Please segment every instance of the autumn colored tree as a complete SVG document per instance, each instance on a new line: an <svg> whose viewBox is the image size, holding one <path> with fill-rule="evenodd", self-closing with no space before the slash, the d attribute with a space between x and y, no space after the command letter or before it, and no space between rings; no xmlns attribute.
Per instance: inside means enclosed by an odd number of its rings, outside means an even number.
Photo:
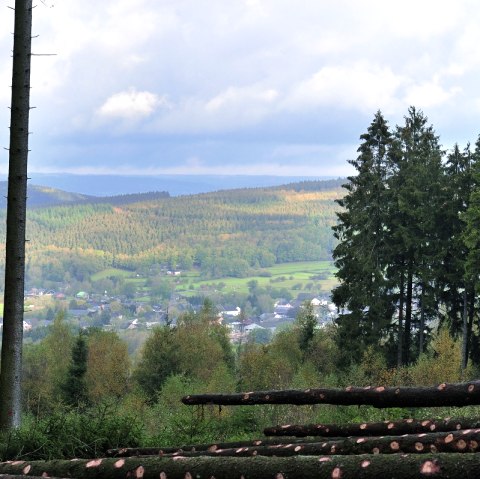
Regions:
<svg viewBox="0 0 480 479"><path fill-rule="evenodd" d="M107 332L99 330L94 330L88 335L87 342L88 346L87 365L85 376L86 389L89 400L94 404L106 399L118 399L122 397L127 393L129 385L130 367L130 359L128 353L128 347L126 342L122 341L115 332Z"/></svg>

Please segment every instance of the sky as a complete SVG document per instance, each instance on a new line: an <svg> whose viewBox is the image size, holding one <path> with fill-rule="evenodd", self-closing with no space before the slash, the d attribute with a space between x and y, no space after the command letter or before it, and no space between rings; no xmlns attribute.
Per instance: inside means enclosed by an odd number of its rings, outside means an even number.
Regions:
<svg viewBox="0 0 480 479"><path fill-rule="evenodd" d="M347 160L356 158L360 135L366 131L376 111L381 110L392 128L401 124L410 104L424 111L445 149L475 141L480 133L480 9L474 0L407 0L399 1L371 0L67 0L34 0L33 23L33 53L54 55L32 57L31 128L29 166L30 172L134 175L193 174L311 176L344 176L353 172ZM0 146L8 147L13 17L13 0L0 0ZM0 150L0 174L7 171L8 151Z"/></svg>

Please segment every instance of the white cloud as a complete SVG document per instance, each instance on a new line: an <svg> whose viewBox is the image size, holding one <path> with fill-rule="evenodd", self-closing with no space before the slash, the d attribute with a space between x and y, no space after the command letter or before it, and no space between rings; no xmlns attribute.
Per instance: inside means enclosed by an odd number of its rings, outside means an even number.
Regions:
<svg viewBox="0 0 480 479"><path fill-rule="evenodd" d="M136 91L133 87L130 90L114 94L108 98L98 110L97 112L100 116L114 118L128 119L132 120L150 116L159 107L166 104L166 100L153 93L146 91Z"/></svg>
<svg viewBox="0 0 480 479"><path fill-rule="evenodd" d="M427 82L417 85L411 87L407 90L404 103L417 106L422 109L439 106L451 99L461 92L461 88L457 87L453 87L448 90L439 85L438 81L433 81Z"/></svg>
<svg viewBox="0 0 480 479"><path fill-rule="evenodd" d="M424 109L429 118L440 119L450 135L460 141L478 127L478 116L472 104L477 96L480 68L480 10L475 0L406 0L402 2L339 0L332 2L316 2L309 0L212 0L205 2L190 0L112 0L73 2L48 0L55 7L46 9L41 1L34 13L34 52L57 53L55 57L34 57L32 69L32 104L38 107L32 117L32 128L45 144L53 140L65 150L76 135L84 141L97 129L109 128L101 133L105 143L127 130L132 139L136 132L158 138L175 132L178 143L189 142L188 136L213 136L227 143L237 134L262 142L259 131L281 142L324 141L319 138L305 137L305 131L313 132L312 119L320 118L329 123L341 143L357 141L350 135L358 130L350 125L374 114L379 107L392 124L406 112L406 107L412 103ZM8 112L13 15L6 9L0 21L0 119L7 118ZM305 147L286 149L278 144L277 155L268 158L277 167L316 154ZM336 158L345 153L343 146L328 138L331 156L319 154L322 158ZM91 151L94 164L108 156ZM204 159L196 168L207 168L210 160ZM442 136L448 132L437 127Z"/></svg>
<svg viewBox="0 0 480 479"><path fill-rule="evenodd" d="M220 110L244 108L248 103L265 104L272 103L278 96L278 92L274 89L258 89L254 87L241 88L235 87L229 87L229 88L217 95L206 103L205 108L208 112L215 112Z"/></svg>
<svg viewBox="0 0 480 479"><path fill-rule="evenodd" d="M298 162L294 164L270 162L259 162L252 164L235 164L209 165L202 162L192 165L190 159L183 163L170 167L137 167L129 165L116 165L114 169L104 166L87 166L62 168L62 173L88 175L114 175L134 176L182 175L268 175L289 177L294 176L331 176L352 174L352 168L345 162L337 163L318 163L314 165ZM51 174L58 173L59 169L45 168L36 168L35 173Z"/></svg>
<svg viewBox="0 0 480 479"><path fill-rule="evenodd" d="M396 97L399 89L406 81L404 77L397 75L388 67L381 67L362 62L347 66L338 65L326 66L310 77L296 85L285 103L287 107L295 110L314 109L321 107L340 108L370 113L380 109L388 112L397 106L398 101Z"/></svg>

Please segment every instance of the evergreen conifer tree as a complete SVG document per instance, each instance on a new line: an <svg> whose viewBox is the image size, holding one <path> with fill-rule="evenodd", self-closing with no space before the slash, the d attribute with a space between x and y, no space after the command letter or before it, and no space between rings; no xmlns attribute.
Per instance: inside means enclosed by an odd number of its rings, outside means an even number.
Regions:
<svg viewBox="0 0 480 479"><path fill-rule="evenodd" d="M80 332L73 346L71 361L66 380L63 386L64 399L67 404L77 407L86 404L88 401L87 390L85 376L87 369L88 352L85 338L83 333Z"/></svg>
<svg viewBox="0 0 480 479"><path fill-rule="evenodd" d="M390 163L393 170L388 182L388 188L391 193L390 202L391 213L388 217L388 227L391 233L389 248L391 252L388 275L399 293L398 303L399 313L399 344L398 363L409 363L412 358L412 353L423 349L425 324L428 317L436 313L436 275L441 263L439 225L442 220L443 187L442 151L432 126L427 126L428 118L414 107L409 107L404 126L396 128L395 137L390 153ZM414 325L419 333L418 349L413 347L412 340Z"/></svg>
<svg viewBox="0 0 480 479"><path fill-rule="evenodd" d="M357 169L358 175L347 178L349 182L343 186L348 192L338 203L343 209L338 214L338 223L334 228L334 235L340 241L333 254L340 285L333 290L333 300L341 312L338 322L338 341L342 351L344 365L358 358L369 345L377 344L388 328L393 312L392 292L390 284L385 275L388 260L386 256L389 232L386 224L390 194L387 188L387 181L390 174L388 159L392 138L386 121L379 110L375 116L366 133L361 136L362 143L358 149L359 154L356 160L349 161Z"/></svg>

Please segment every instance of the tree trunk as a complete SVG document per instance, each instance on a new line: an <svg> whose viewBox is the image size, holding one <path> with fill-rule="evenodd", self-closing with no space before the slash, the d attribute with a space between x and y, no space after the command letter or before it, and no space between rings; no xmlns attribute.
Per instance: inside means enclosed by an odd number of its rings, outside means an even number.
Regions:
<svg viewBox="0 0 480 479"><path fill-rule="evenodd" d="M463 301L462 324L462 339L461 362L461 372L463 373L467 366L468 358L468 327L467 304L467 290L465 285L463 293Z"/></svg>
<svg viewBox="0 0 480 479"><path fill-rule="evenodd" d="M404 338L403 343L404 349L403 356L404 364L410 364L410 356L411 334L412 310L413 282L413 276L411 260L409 260L407 279L406 311L404 329Z"/></svg>
<svg viewBox="0 0 480 479"><path fill-rule="evenodd" d="M370 405L377 408L396 407L432 407L480 405L480 381L472 381L467 383L451 384L443 383L435 387L374 387L368 386L364 388L350 386L344 389L315 389L268 391L226 394L202 394L183 397L182 402L187 405L209 404L226 405L289 404L297 405L316 404L354 405Z"/></svg>
<svg viewBox="0 0 480 479"><path fill-rule="evenodd" d="M410 419L405 419L397 421L389 421L374 423L342 424L344 425L328 424L294 425L286 425L266 428L263 433L267 436L287 436L304 437L308 436L331 437L366 436L398 435L437 432L448 432L457 431L463 429L473 429L480 428L480 420L476 419L462 419L455 420L453 419L437 420L425 420L421 421Z"/></svg>
<svg viewBox="0 0 480 479"><path fill-rule="evenodd" d="M382 454L357 456L323 456L309 457L305 456L284 458L272 457L228 458L223 457L175 458L119 458L88 460L20 461L0 464L0 474L67 477L81 479L124 479L128 477L132 479L206 479L210 478L221 479L243 478L268 479L359 479L405 479L431 477L438 479L456 478L469 479L477 479L480 468L480 454L451 454L406 455L402 454L386 455Z"/></svg>
<svg viewBox="0 0 480 479"><path fill-rule="evenodd" d="M423 353L424 349L424 339L425 317L425 307L424 303L425 293L425 284L426 283L422 282L421 287L421 312L420 316L419 335L419 355Z"/></svg>
<svg viewBox="0 0 480 479"><path fill-rule="evenodd" d="M439 452L444 453L460 452L465 453L478 452L480 437L480 429L449 432L416 434L397 436L373 437L352 437L343 439L312 443L296 444L287 442L283 444L266 446L258 446L202 451L178 452L168 455L168 457L199 457L204 456L245 457L264 456L275 457L316 455L349 455L372 454L388 454L405 453L416 454L435 453Z"/></svg>
<svg viewBox="0 0 480 479"><path fill-rule="evenodd" d="M0 383L1 394L0 399L0 429L7 430L20 426L22 350L24 301L26 211L29 114L32 11L32 0L15 0L15 15L10 133L8 191L7 212L4 312Z"/></svg>
<svg viewBox="0 0 480 479"><path fill-rule="evenodd" d="M467 359L471 353L472 345L472 335L473 337L472 331L475 313L475 291L474 287L469 287L468 314L468 329L467 334L468 332L467 353Z"/></svg>
<svg viewBox="0 0 480 479"><path fill-rule="evenodd" d="M404 297L404 274L401 270L400 287L400 291L398 321L398 338L397 361L397 367L399 368L403 366L403 331Z"/></svg>
<svg viewBox="0 0 480 479"><path fill-rule="evenodd" d="M162 456L166 454L171 454L184 452L207 451L214 451L220 449L228 449L250 447L280 445L286 443L282 437L275 439L260 439L244 441L239 441L224 443L212 443L189 445L184 445L177 447L148 447L111 449L106 452L106 457L116 457L155 456ZM288 442L296 444L304 444L307 442L318 442L318 439L304 440L306 439L291 439Z"/></svg>

